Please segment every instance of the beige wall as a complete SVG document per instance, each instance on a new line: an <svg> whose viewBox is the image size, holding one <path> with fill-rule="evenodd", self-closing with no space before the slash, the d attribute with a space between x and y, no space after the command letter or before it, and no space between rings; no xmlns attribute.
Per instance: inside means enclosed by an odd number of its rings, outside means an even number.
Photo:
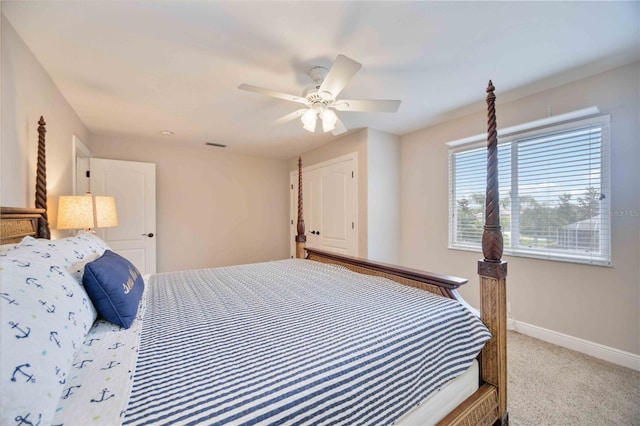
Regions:
<svg viewBox="0 0 640 426"><path fill-rule="evenodd" d="M500 103L500 85L497 81L497 127L506 127L545 117L548 109L558 114L594 105L599 107L601 112L611 114L611 209L615 212L631 212L630 216L612 216L612 267L600 267L514 257L509 257L508 297L515 320L640 355L640 216L640 182L639 87L640 65L636 63L505 104ZM460 292L471 303L478 307L478 290L476 265L481 253L448 250L448 152L445 142L486 131L486 105L478 105L478 113L414 132L401 138L402 260L405 265L470 278L470 283Z"/></svg>
<svg viewBox="0 0 640 426"><path fill-rule="evenodd" d="M400 137L372 129L368 129L368 226L368 259L397 264L401 262L400 249Z"/></svg>
<svg viewBox="0 0 640 426"><path fill-rule="evenodd" d="M229 154L218 148L206 147L188 147L100 137L94 137L92 152L93 157L156 163L157 211L157 260L159 272L220 266L282 259L288 257L289 247L288 209L289 201L288 181L289 175L286 161Z"/></svg>
<svg viewBox="0 0 640 426"><path fill-rule="evenodd" d="M85 143L90 144L90 136L89 132L57 87L7 20L2 15L1 34L1 114L2 118L0 151L1 163L1 188L0 203L4 206L33 207L35 202L35 178L37 157L38 123L40 115L44 116L46 122L48 210L52 228L55 227L58 195L72 194L73 188L72 163L72 138L74 133ZM57 232L52 229L53 237L59 236Z"/></svg>

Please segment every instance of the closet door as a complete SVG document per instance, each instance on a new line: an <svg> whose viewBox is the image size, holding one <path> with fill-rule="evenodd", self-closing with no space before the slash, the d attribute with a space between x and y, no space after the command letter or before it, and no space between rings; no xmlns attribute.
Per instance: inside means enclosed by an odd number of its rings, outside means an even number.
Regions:
<svg viewBox="0 0 640 426"><path fill-rule="evenodd" d="M354 186L355 174L352 178L353 169L351 160L346 160L315 170L319 174L314 181L313 196L319 205L318 210L316 237L320 248L343 254L356 255L355 248L355 204L356 194Z"/></svg>
<svg viewBox="0 0 640 426"><path fill-rule="evenodd" d="M355 153L303 169L303 187L304 213L307 241L307 247L356 256L357 252L357 228L356 224L357 210L357 195L356 162ZM294 232L297 219L297 200L292 199L292 213L292 217ZM297 178L292 190L297 194Z"/></svg>

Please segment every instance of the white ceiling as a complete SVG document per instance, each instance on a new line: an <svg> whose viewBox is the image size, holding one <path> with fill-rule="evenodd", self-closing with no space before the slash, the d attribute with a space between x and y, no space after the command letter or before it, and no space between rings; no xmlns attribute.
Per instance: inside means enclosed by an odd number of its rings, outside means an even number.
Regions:
<svg viewBox="0 0 640 426"><path fill-rule="evenodd" d="M297 95L311 83L306 70L318 65L329 67L338 54L344 54L364 65L339 97L354 99L399 99L403 101L396 114L343 112L339 114L349 130L368 126L399 136L461 113L483 109L487 81L493 78L499 99L510 99L640 59L639 36L640 8L638 2L246 2L201 1L1 1L2 12L42 64L92 134L151 141L201 145L207 142L226 144L230 152L285 159L335 139L330 133L308 133L297 119L279 127L268 123L299 108L298 104L236 89L242 82ZM162 136L160 130L172 130L175 136Z"/></svg>

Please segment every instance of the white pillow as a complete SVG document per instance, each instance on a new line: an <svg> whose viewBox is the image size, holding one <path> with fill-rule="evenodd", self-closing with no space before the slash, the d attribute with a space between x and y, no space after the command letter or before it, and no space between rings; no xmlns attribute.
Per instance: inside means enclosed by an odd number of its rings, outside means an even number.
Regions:
<svg viewBox="0 0 640 426"><path fill-rule="evenodd" d="M108 244L94 234L89 232L81 231L75 235L70 237L54 240L35 239L31 237L26 237L20 242L20 246L39 247L45 246L55 251L65 259L66 268L71 275L82 285L84 270L86 264L100 257L109 248Z"/></svg>
<svg viewBox="0 0 640 426"><path fill-rule="evenodd" d="M50 424L74 357L95 318L95 311L85 291L67 271L67 259L45 240L31 239L0 256L0 334L3 338L0 353L0 424L14 424L20 419L25 424Z"/></svg>
<svg viewBox="0 0 640 426"><path fill-rule="evenodd" d="M95 259L103 254L106 249L111 249L104 241L91 232L80 231L75 235L70 237L54 240L35 239L31 237L26 237L20 242L20 246L33 246L42 247L46 246L53 249L66 260L67 266L83 262L86 263L89 258Z"/></svg>
<svg viewBox="0 0 640 426"><path fill-rule="evenodd" d="M10 244L6 244L0 245L0 255L4 254L14 249L18 244L14 243L8 243Z"/></svg>

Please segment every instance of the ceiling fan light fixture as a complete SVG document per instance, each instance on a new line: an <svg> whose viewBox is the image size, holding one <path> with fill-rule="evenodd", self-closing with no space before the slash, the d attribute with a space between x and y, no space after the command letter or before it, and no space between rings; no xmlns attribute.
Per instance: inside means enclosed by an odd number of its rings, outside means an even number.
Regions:
<svg viewBox="0 0 640 426"><path fill-rule="evenodd" d="M301 119L304 129L310 132L315 132L317 119L317 112L313 108L310 108L302 115Z"/></svg>
<svg viewBox="0 0 640 426"><path fill-rule="evenodd" d="M323 133L324 131L325 133L331 131L335 129L335 124L328 123L324 121L323 122L323 126L322 124L323 129Z"/></svg>
<svg viewBox="0 0 640 426"><path fill-rule="evenodd" d="M317 66L310 69L308 74L314 84L305 88L301 96L292 95L243 83L238 86L239 89L245 90L280 99L303 104L305 106L276 120L272 124L282 124L287 123L297 118L301 118L304 129L312 133L316 131L318 116L322 121L323 132L331 132L336 136L344 133L348 130L336 112L348 111L353 112L397 112L401 100L351 100L337 99L345 87L360 69L361 64L343 55L338 55L329 69Z"/></svg>
<svg viewBox="0 0 640 426"><path fill-rule="evenodd" d="M335 125L337 121L337 116L334 111L327 108L325 108L320 115L322 122L324 132L328 132L335 129Z"/></svg>

